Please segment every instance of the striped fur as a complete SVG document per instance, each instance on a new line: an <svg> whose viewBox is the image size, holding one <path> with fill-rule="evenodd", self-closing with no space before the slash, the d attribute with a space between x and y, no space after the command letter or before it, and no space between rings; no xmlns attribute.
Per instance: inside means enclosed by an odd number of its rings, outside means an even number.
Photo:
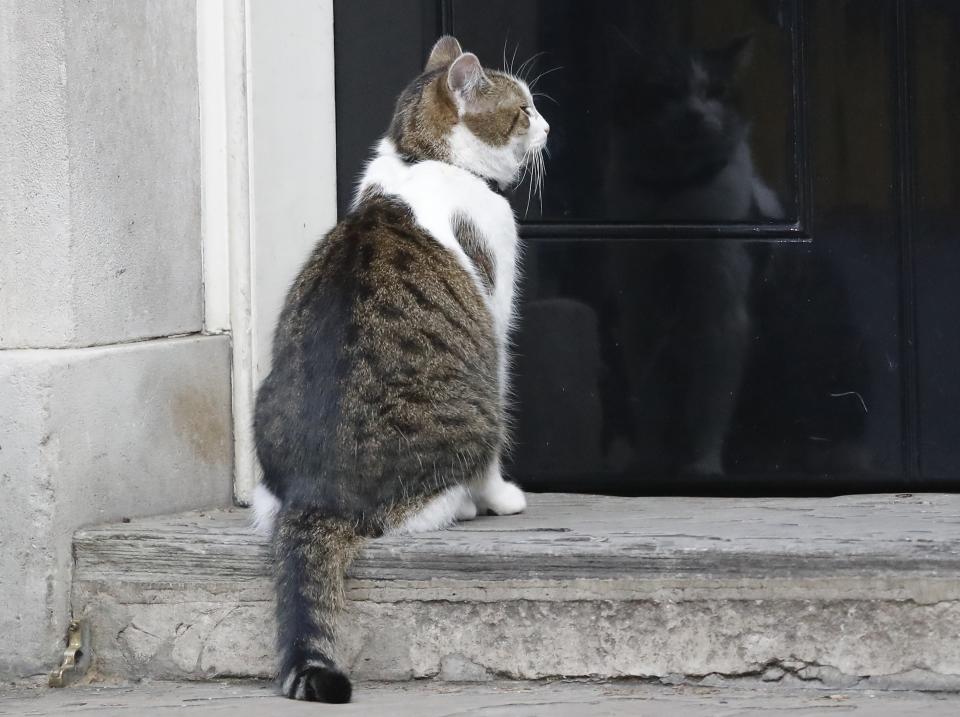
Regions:
<svg viewBox="0 0 960 717"><path fill-rule="evenodd" d="M288 698L342 703L351 700L351 682L335 661L336 616L343 606L345 571L366 540L385 534L433 530L476 515L477 507L497 513L519 512L526 506L522 490L502 480L498 458L505 439L506 352L512 308L517 236L511 207L483 181L515 177L533 139L542 143L546 137L530 133L533 114L503 135L503 120L483 116L485 106L498 108L497 93L514 99L527 90L502 78L469 90L464 82L481 82L476 58L466 57L452 37L440 40L423 74L402 95L390 132L361 184L352 211L319 242L290 289L275 332L271 371L258 392L254 428L263 478L255 496L263 529L272 531L275 560L280 687ZM467 126L475 139L465 145L454 140L455 130ZM455 65L465 78L450 81Z"/></svg>

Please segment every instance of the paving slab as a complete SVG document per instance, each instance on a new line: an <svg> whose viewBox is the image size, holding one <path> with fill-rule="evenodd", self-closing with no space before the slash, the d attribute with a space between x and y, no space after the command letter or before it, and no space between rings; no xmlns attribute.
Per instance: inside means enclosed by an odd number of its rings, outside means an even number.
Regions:
<svg viewBox="0 0 960 717"><path fill-rule="evenodd" d="M340 660L357 679L372 680L439 679L453 681L562 678L655 678L669 682L762 680L787 686L804 681L830 687L960 689L960 495L904 494L811 499L624 498L533 494L527 515L481 519L441 532L373 541L352 567L348 584L349 608L341 625ZM247 511L235 510L161 517L81 531L75 538L74 615L91 621L96 671L128 678L203 679L218 677L270 677L274 672L272 603L268 542L250 531Z"/></svg>
<svg viewBox="0 0 960 717"><path fill-rule="evenodd" d="M0 715L34 716L91 715L98 717L164 717L176 710L191 717L241 717L317 715L362 715L366 717L648 717L738 717L744 715L788 714L793 717L862 715L866 717L952 717L960 712L960 695L899 692L792 690L740 690L681 687L671 688L640 683L493 683L483 684L404 683L359 685L353 704L336 706L293 702L277 696L269 684L224 682L220 683L154 683L109 687L84 686L59 690L14 690L0 697Z"/></svg>

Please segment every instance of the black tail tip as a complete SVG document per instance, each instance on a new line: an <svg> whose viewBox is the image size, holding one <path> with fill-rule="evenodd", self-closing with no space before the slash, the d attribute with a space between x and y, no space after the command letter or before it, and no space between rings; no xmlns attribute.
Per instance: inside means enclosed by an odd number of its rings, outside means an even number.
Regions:
<svg viewBox="0 0 960 717"><path fill-rule="evenodd" d="M348 677L335 668L317 666L306 668L299 672L284 694L289 698L299 700L337 704L349 703L352 695L352 686Z"/></svg>

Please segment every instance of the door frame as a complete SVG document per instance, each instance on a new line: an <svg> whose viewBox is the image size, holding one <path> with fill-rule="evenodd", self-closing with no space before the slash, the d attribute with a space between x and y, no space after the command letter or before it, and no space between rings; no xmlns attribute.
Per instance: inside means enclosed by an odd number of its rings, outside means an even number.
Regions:
<svg viewBox="0 0 960 717"><path fill-rule="evenodd" d="M255 0L204 0L198 4L197 29L200 119L202 138L202 230L205 333L229 333L232 338L232 397L234 440L234 498L241 506L249 504L259 471L254 448L252 420L256 389L269 371L272 330L290 283L317 239L336 223L336 137L334 90L333 0L288 0L278 4Z"/></svg>

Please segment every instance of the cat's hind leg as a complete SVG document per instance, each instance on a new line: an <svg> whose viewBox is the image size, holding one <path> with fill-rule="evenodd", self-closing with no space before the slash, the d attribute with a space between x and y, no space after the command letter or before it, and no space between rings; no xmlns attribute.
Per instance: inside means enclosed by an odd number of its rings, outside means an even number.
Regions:
<svg viewBox="0 0 960 717"><path fill-rule="evenodd" d="M436 531L446 528L458 521L470 520L476 517L477 509L473 501L470 490L464 486L457 485L446 489L429 499L401 521L399 525L391 530L391 534L407 534Z"/></svg>
<svg viewBox="0 0 960 717"><path fill-rule="evenodd" d="M281 501L262 482L258 482L254 489L252 498L253 520L253 527L255 532L261 535L268 536L272 535L277 516L281 508Z"/></svg>

